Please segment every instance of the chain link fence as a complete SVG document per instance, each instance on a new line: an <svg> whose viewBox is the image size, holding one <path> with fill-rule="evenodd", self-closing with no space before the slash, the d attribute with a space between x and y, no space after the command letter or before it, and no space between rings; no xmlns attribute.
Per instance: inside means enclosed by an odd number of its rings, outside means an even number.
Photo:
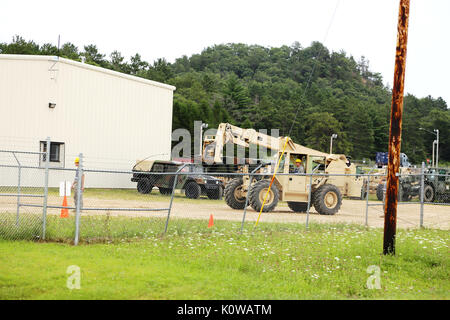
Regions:
<svg viewBox="0 0 450 320"><path fill-rule="evenodd" d="M42 239L44 236L44 226L43 222L45 213L44 208L46 204L45 173L45 168L39 166L40 161L46 154L42 152L26 152L20 151L0 150L0 214L0 237L10 239Z"/></svg>
<svg viewBox="0 0 450 320"><path fill-rule="evenodd" d="M83 155L79 155L79 165L77 169L57 168L51 167L49 154L45 152L22 152L1 150L0 164L0 238L18 240L46 240L68 242L72 243L125 240L135 238L142 238L152 233L162 234L166 231L172 198L166 194L172 195L172 186L165 189L160 188L161 195L154 193L150 196L153 186L139 186L133 189L119 187L125 185L133 185L135 173L131 171L91 170L83 168ZM150 184L161 176L149 173L141 173ZM13 163L10 158L18 160ZM76 177L80 177L75 184Z"/></svg>
<svg viewBox="0 0 450 320"><path fill-rule="evenodd" d="M398 174L399 178L398 198L399 210L400 214L397 216L398 222L402 227L424 227L448 229L450 220L450 170L447 168L426 168L423 162L422 167L405 174ZM384 208L386 189L386 177L381 175L369 176L369 182L372 178L376 186L374 191L377 202L368 203L367 210L384 217Z"/></svg>
<svg viewBox="0 0 450 320"><path fill-rule="evenodd" d="M261 223L298 223L308 228L311 223L339 223L364 225L368 227L384 227L385 182L383 176L372 172L357 174L328 174L316 172L304 174L278 173L272 182L273 174L262 165L253 165L248 172L213 172L198 165L159 161L146 168L139 164L131 171L97 170L85 168L83 154L79 155L79 166L75 169L51 167L48 152L23 152L3 150L0 154L0 238L59 241L74 243L87 242L129 241L136 238L144 238L155 234L162 235L170 231L175 233L197 224L192 221L204 221L205 228L220 225L222 221L232 221L238 233L253 230ZM423 167L412 173L400 175L397 226L401 228L426 227L448 229L450 217L449 203L450 183L448 170L443 168L427 168Z"/></svg>

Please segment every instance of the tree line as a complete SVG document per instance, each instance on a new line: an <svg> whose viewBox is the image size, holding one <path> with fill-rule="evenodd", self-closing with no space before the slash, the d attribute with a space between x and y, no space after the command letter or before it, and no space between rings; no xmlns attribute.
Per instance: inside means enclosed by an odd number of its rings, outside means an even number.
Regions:
<svg viewBox="0 0 450 320"><path fill-rule="evenodd" d="M237 43L214 45L205 49L201 53L180 57L170 64L163 57L151 63L144 61L139 53L127 59L117 50L107 56L99 51L95 44L85 45L81 50L69 41L58 48L51 44L40 45L32 41L28 41L16 35L10 43L0 43L0 54L24 54L61 56L101 67L176 86L173 108L173 129L184 128L193 131L193 120L201 120L213 128L222 122L229 122L240 127L260 129L279 129L282 136L289 134L294 141L312 148L328 152L331 134L336 133L339 137L333 141L333 152L349 155L354 159L373 159L377 151L387 151L391 100L391 89L383 84L382 75L370 70L368 61L363 56L356 60L343 51L331 52L319 42L313 42L309 47L302 47L297 41L290 46L270 47ZM404 100L402 143L402 152L406 153L413 163L419 163L431 157L434 135L418 128L429 130L440 129L440 162L450 161L450 125L450 111L442 97L434 98L430 96L419 98L409 93Z"/></svg>

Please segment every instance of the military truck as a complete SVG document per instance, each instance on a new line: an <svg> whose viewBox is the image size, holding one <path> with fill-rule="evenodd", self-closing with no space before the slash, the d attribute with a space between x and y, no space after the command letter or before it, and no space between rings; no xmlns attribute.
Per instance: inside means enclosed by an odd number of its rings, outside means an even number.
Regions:
<svg viewBox="0 0 450 320"><path fill-rule="evenodd" d="M420 196L420 176L416 175L420 172L420 169L408 167L400 167L399 185L398 192L398 200L403 202L410 201L414 197ZM383 175L379 180L376 190L376 196L378 200L383 201L386 190L387 176Z"/></svg>
<svg viewBox="0 0 450 320"><path fill-rule="evenodd" d="M166 195L171 194L174 182L175 175L159 174L161 173L176 172L184 163L175 161L149 161L141 160L136 163L132 169L133 173L131 181L137 182L137 189L139 193L146 194L151 193L154 187L158 188L161 194ZM191 174L183 174L177 176L176 188L184 190L185 196L192 199L196 199L202 196L206 196L211 199L220 200L223 196L224 185L221 180L209 175L205 175L201 166L197 165L189 165L182 169L183 172L188 172Z"/></svg>
<svg viewBox="0 0 450 320"><path fill-rule="evenodd" d="M273 163L265 167L267 175L258 180L247 175L233 179L227 183L224 193L226 202L232 209L243 209L246 202L247 193L249 193L249 205L256 211L270 212L274 210L279 201L286 201L290 209L295 212L306 212L309 192L310 177L293 173L295 159L302 159L305 169L305 173L320 173L329 175L313 176L311 187L312 194L311 203L319 214L333 215L340 210L343 196L362 198L364 194L363 185L365 180L361 177L356 177L356 166L347 159L345 155L324 153L295 143L288 137L275 137L269 136L252 129L243 129L227 123L221 123L218 127L216 135L205 140L203 148L203 162L219 164L223 163L223 148L225 144L230 143L248 147L252 144L274 150L275 156ZM281 157L278 173L284 173L287 175L277 175L269 191L270 179L276 167L275 163ZM263 207L263 203L267 193L267 198ZM330 174L340 174L340 176L334 176Z"/></svg>
<svg viewBox="0 0 450 320"><path fill-rule="evenodd" d="M424 183L424 202L450 202L450 177L447 169L439 168L429 168L425 170ZM418 173L418 171L415 172L411 172L411 168L403 172L399 179L399 201L409 201L414 197L419 197L421 185L420 176L416 175L407 176L407 173ZM378 200L382 201L383 200L386 187L386 183L385 179L378 185L376 194Z"/></svg>
<svg viewBox="0 0 450 320"><path fill-rule="evenodd" d="M437 202L446 203L450 202L450 177L448 169L440 168L430 168L425 171L426 174L424 178L424 202Z"/></svg>

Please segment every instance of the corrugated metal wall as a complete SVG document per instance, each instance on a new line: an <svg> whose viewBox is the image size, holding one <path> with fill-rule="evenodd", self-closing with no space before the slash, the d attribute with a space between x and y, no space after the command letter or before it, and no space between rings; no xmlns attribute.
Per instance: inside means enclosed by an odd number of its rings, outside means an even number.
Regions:
<svg viewBox="0 0 450 320"><path fill-rule="evenodd" d="M73 160L81 151L84 155L86 168L105 169L130 170L137 159L141 159L153 155L158 159L170 160L172 121L173 87L63 59L51 57L4 55L0 55L0 149L7 149L39 151L39 142L45 140L48 135L52 141L65 143L65 168L73 168ZM135 185L123 178L117 180L111 176L111 180L106 183L100 179L86 179L87 186L131 187ZM57 104L54 109L49 108L49 102Z"/></svg>

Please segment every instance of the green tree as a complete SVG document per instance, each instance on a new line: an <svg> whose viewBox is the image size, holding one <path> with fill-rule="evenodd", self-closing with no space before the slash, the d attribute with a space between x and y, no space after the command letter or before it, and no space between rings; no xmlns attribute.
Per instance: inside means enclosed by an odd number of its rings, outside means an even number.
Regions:
<svg viewBox="0 0 450 320"><path fill-rule="evenodd" d="M116 71L124 73L130 73L130 69L129 65L125 62L124 63L124 58L121 54L121 53L116 50L111 53L110 57L111 61L110 59L111 68Z"/></svg>
<svg viewBox="0 0 450 320"><path fill-rule="evenodd" d="M60 56L65 58L79 61L80 59L80 54L77 47L73 44L69 42L63 44L60 50Z"/></svg>
<svg viewBox="0 0 450 320"><path fill-rule="evenodd" d="M85 51L80 54L85 57L86 61L85 60L86 63L95 65L103 67L108 67L108 63L107 62L104 58L105 58L105 55L100 53L99 52L96 46L97 45L89 44L91 45L84 46L84 50Z"/></svg>
<svg viewBox="0 0 450 320"><path fill-rule="evenodd" d="M348 122L347 128L346 132L349 140L353 147L352 154L353 157L358 159L365 158L373 158L376 150L373 150L374 140L374 135L373 124L372 119L364 107L356 105L352 109L352 114Z"/></svg>
<svg viewBox="0 0 450 320"><path fill-rule="evenodd" d="M196 54L180 57L170 64L164 59L158 59L150 63L142 60L141 55L137 53L127 63L118 50L114 52L107 58L92 44L84 47L84 51L80 53L75 45L68 42L59 51L60 56L79 61L81 56L86 57L86 62L106 68L174 85L177 89L174 93L173 128L185 128L193 130L193 120L202 120L209 123L211 129L221 122L229 122L238 126L259 129L279 129L282 135L290 135L295 141L328 152L331 133L337 133L339 138L334 141L334 151L348 154L355 158L374 158L377 151L387 151L388 143L391 100L391 90L384 85L380 74L371 70L367 59L363 56L357 61L343 51L331 52L319 41L305 47L295 41L291 46L269 47L236 43L213 45ZM417 129L422 126L428 130L440 129L440 162L450 161L449 138L449 110L446 102L441 98L426 97L420 98L408 94L405 98L402 140L402 149L416 165L431 155L431 145L436 136ZM57 49L51 44L40 45L16 35L11 43L0 43L0 53L54 55Z"/></svg>
<svg viewBox="0 0 450 320"><path fill-rule="evenodd" d="M46 43L40 47L40 54L44 55L59 56L59 51L57 47L49 43Z"/></svg>
<svg viewBox="0 0 450 320"><path fill-rule="evenodd" d="M224 106L229 112L232 117L240 122L243 121L244 117L242 113L246 111L250 103L250 99L248 95L246 88L242 85L235 74L232 74L228 79L225 84L223 92Z"/></svg>
<svg viewBox="0 0 450 320"><path fill-rule="evenodd" d="M142 76L148 67L149 65L147 62L143 61L142 61L141 57L137 52L135 55L130 58L130 73L134 75L137 75Z"/></svg>
<svg viewBox="0 0 450 320"><path fill-rule="evenodd" d="M338 138L333 141L333 153L339 153L348 154L350 147L349 143L347 139L347 134L342 129L342 125L333 116L333 115L327 112L314 112L306 119L304 128L306 136L304 143L309 147L326 152L329 152L330 145L330 141L332 134L337 134Z"/></svg>
<svg viewBox="0 0 450 320"><path fill-rule="evenodd" d="M148 70L147 75L148 78L155 81L164 82L168 81L172 76L172 72L169 63L163 58L161 59L157 59L153 64Z"/></svg>
<svg viewBox="0 0 450 320"><path fill-rule="evenodd" d="M444 110L446 111L437 108L433 108L427 116L422 119L421 123L423 128L429 131L434 132L435 129L439 130L439 162L447 161L448 162L450 158L450 148L448 147L450 144L450 109ZM432 142L437 138L436 135L421 130L420 133L423 137L424 141L424 147L427 157L431 158L432 150Z"/></svg>
<svg viewBox="0 0 450 320"><path fill-rule="evenodd" d="M40 49L38 44L37 44L33 41L27 41L19 35L15 35L17 36L14 36L12 42L4 47L2 51L4 51L1 53L8 54L22 54L33 55L40 54Z"/></svg>

